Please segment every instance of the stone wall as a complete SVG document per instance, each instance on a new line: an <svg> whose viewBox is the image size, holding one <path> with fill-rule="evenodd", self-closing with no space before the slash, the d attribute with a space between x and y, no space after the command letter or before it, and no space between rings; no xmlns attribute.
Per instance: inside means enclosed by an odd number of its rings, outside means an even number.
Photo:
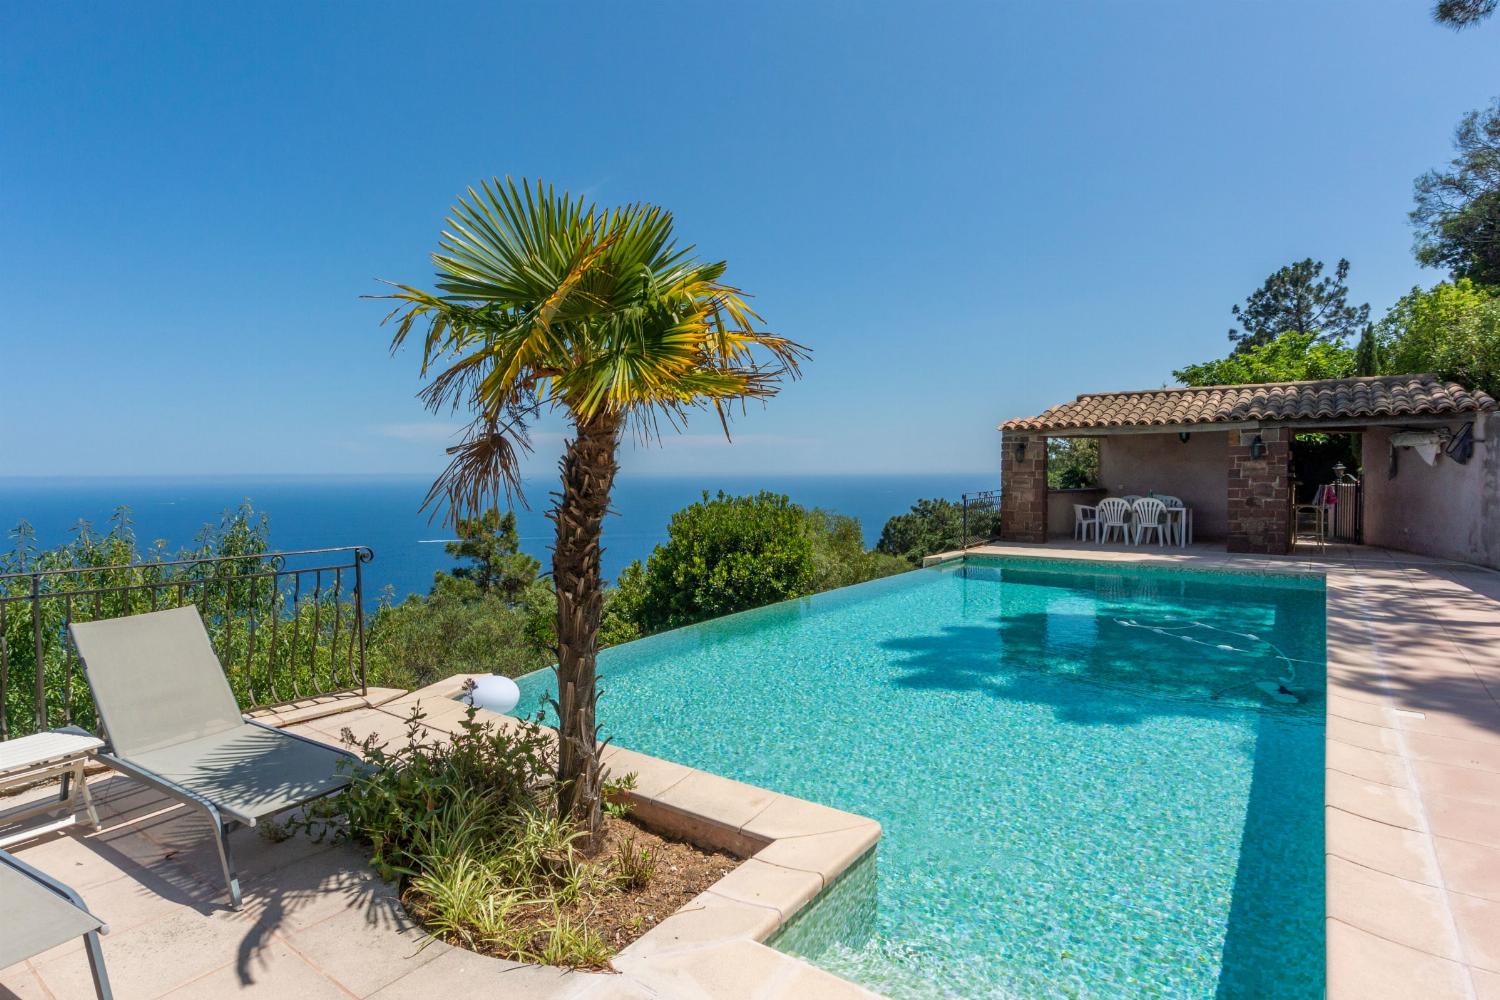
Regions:
<svg viewBox="0 0 1500 1000"><path fill-rule="evenodd" d="M1230 432L1228 455L1227 501L1227 548L1229 552L1283 554L1291 550L1291 503L1289 465L1291 431L1278 427L1264 427ZM1264 451L1260 458L1253 457L1254 441L1258 436L1264 444Z"/></svg>
<svg viewBox="0 0 1500 1000"><path fill-rule="evenodd" d="M1001 438L1001 463L1002 503L1001 540L1013 542L1045 542L1047 537L1047 444L1045 435L1035 435L1018 432L1003 432ZM1020 453L1024 444L1024 457Z"/></svg>

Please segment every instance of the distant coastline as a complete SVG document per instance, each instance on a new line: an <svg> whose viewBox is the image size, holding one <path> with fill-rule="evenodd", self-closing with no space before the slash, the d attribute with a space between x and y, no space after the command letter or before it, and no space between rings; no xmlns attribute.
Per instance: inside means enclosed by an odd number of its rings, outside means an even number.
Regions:
<svg viewBox="0 0 1500 1000"><path fill-rule="evenodd" d="M117 506L128 506L137 537L146 542L162 538L173 548L189 543L202 527L246 500L269 517L271 540L278 550L366 544L377 552L367 578L375 591L389 586L394 599L428 590L434 572L451 564L441 544L451 533L419 509L431 480L422 475L65 476L0 476L0 545L9 550L12 531L22 519L30 523L43 547L67 541L80 518L104 529ZM860 518L867 544L874 545L886 520L925 497L957 498L963 492L994 488L999 483L996 472L913 475L758 475L622 476L617 483L613 515L606 521L604 571L611 580L633 559L644 559L664 537L671 514L707 492L749 493L769 489L807 507L821 507ZM517 508L522 548L548 565L552 525L544 515L554 484L540 479L527 485L531 509Z"/></svg>

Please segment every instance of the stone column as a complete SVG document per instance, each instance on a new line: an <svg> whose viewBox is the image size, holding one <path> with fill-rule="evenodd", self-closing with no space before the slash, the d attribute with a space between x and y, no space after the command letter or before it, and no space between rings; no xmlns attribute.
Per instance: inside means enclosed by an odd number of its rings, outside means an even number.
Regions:
<svg viewBox="0 0 1500 1000"><path fill-rule="evenodd" d="M1262 427L1231 432L1228 453L1227 491L1228 527L1227 550L1238 553L1285 554L1291 550L1289 461L1291 430L1278 427ZM1264 446L1260 458L1252 457L1257 436Z"/></svg>
<svg viewBox="0 0 1500 1000"><path fill-rule="evenodd" d="M1001 540L1017 542L1045 542L1047 534L1047 443L1045 435L1011 431L1002 433L1001 448Z"/></svg>

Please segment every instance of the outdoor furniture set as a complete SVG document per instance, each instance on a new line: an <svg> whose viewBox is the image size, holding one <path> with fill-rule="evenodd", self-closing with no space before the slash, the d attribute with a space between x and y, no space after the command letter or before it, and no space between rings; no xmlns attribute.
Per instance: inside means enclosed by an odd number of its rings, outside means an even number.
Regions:
<svg viewBox="0 0 1500 1000"><path fill-rule="evenodd" d="M1135 495L1107 498L1094 505L1075 504L1074 538L1085 541L1107 542L1114 539L1127 544L1140 545L1149 540L1163 546L1171 544L1183 547L1192 541L1192 510L1175 496L1154 494L1146 497Z"/></svg>

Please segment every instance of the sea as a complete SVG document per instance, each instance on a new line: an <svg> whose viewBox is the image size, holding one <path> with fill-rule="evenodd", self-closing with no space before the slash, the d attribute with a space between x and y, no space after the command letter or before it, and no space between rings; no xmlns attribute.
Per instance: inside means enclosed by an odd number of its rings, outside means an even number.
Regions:
<svg viewBox="0 0 1500 1000"><path fill-rule="evenodd" d="M388 593L393 600L430 590L434 573L454 565L443 549L452 532L420 509L431 480L418 476L218 476L210 477L0 477L0 548L12 548L14 529L24 520L44 547L69 541L82 521L104 530L115 511L124 506L140 543L164 539L172 550L190 544L200 532L246 501L268 517L272 548L286 550L362 545L374 549L375 558L365 571L367 594ZM962 493L996 488L998 475L991 473L919 475L713 475L618 478L604 532L603 571L611 581L633 560L644 559L665 539L671 514L708 493L742 494L768 490L787 495L796 503L858 517L868 546L874 545L887 519L908 510L920 498L958 499ZM527 506L515 506L522 548L549 568L553 524L544 516L557 484L540 480L524 485Z"/></svg>

